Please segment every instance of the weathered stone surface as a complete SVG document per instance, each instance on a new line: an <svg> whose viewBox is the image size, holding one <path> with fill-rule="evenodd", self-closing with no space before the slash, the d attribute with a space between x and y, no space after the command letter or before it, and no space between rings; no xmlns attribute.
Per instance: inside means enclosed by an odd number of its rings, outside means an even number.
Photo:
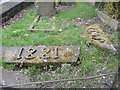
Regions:
<svg viewBox="0 0 120 90"><path fill-rule="evenodd" d="M98 17L102 20L101 21L105 23L115 30L118 28L118 21L114 19L113 19L104 13L100 11L97 10Z"/></svg>
<svg viewBox="0 0 120 90"><path fill-rule="evenodd" d="M67 62L76 62L79 56L80 48L79 46L33 46L35 47L31 46L29 47L4 47L2 58L6 60L6 62L11 63L52 63Z"/></svg>
<svg viewBox="0 0 120 90"><path fill-rule="evenodd" d="M92 43L100 47L108 49L114 51L112 52L116 52L116 50L112 44L111 40L110 40L106 34L104 33L102 29L101 29L99 24L92 24L94 25L90 25L89 28L88 26L84 32L85 37Z"/></svg>
<svg viewBox="0 0 120 90"><path fill-rule="evenodd" d="M9 71L2 69L1 65L0 67L0 87L1 85L5 86L9 86L19 84L30 83L30 81L26 75L21 73L17 71ZM18 86L15 88L32 88L35 86L29 85L25 86ZM1 90L1 89L0 88L0 90Z"/></svg>
<svg viewBox="0 0 120 90"><path fill-rule="evenodd" d="M55 15L56 11L55 13L55 7L54 2L37 2L37 11L39 15L44 16L48 16Z"/></svg>

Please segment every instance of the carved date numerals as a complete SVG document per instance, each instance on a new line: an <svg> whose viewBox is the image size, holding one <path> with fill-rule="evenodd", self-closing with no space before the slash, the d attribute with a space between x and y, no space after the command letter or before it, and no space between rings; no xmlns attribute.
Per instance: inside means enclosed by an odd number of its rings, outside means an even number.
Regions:
<svg viewBox="0 0 120 90"><path fill-rule="evenodd" d="M41 54L40 52L40 57L39 55L40 59L47 59L51 58L58 59L59 58L58 53L58 48L55 48L51 50L52 49L47 48L43 48ZM17 57L17 59L25 58L26 59L32 59L36 57L34 54L38 51L36 49L32 49L32 48L27 51L26 53L27 53L25 57L22 56L22 54L24 50L24 48L21 48L19 53ZM52 53L51 54L51 52L52 52Z"/></svg>
<svg viewBox="0 0 120 90"><path fill-rule="evenodd" d="M54 48L53 53L53 54L52 58L57 59L59 58L58 53L58 48Z"/></svg>
<svg viewBox="0 0 120 90"><path fill-rule="evenodd" d="M26 55L25 59L31 59L35 58L34 53L38 50L30 49L27 51L27 57Z"/></svg>
<svg viewBox="0 0 120 90"><path fill-rule="evenodd" d="M41 51L43 51L43 54L39 57L42 59L49 59L51 57L48 55L51 50L46 48L45 48Z"/></svg>
<svg viewBox="0 0 120 90"><path fill-rule="evenodd" d="M21 49L18 55L17 54L17 59L21 59L23 57L21 56L24 49L25 48L21 48Z"/></svg>

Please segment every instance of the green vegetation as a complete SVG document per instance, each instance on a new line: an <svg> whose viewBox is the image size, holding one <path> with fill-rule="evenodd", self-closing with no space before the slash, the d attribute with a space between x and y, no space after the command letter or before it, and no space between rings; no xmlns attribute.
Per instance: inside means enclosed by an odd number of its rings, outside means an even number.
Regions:
<svg viewBox="0 0 120 90"><path fill-rule="evenodd" d="M32 33L28 31L27 31L29 26L35 18L36 12L34 9L29 10L26 14L25 17L18 21L14 24L11 25L7 28L3 29L3 30L0 35L2 35L1 39L2 41L2 45L5 46L23 46L36 45L40 44L45 45L64 45L64 43L65 41L67 45L71 45L73 43L68 43L67 40L59 40L63 38L63 33L65 37L66 38L73 40L73 42L79 42L76 40L71 38L71 36L75 38L79 38L78 34L77 36L76 37L76 32L77 34L81 32L80 28L79 31L73 27L71 20L75 18L89 18L95 16L95 11L93 7L84 3L78 3L76 6L71 8L66 11L68 12L64 11L60 12L59 14L54 17L56 17L55 20L52 20L51 19L50 23L46 24L47 20L46 17L42 17L42 21L36 24L36 28L40 27L41 28L46 29L54 27L56 31L60 29L63 31L60 33L50 33L42 32ZM53 25L53 21L55 22L55 25ZM74 36L68 34L72 34L73 32ZM66 34L64 34L65 31ZM74 31L72 30L75 29ZM52 25L54 26L51 26Z"/></svg>
<svg viewBox="0 0 120 90"><path fill-rule="evenodd" d="M90 5L89 5L85 3L77 3L77 4L72 10L71 8L66 11L61 12L58 16L60 16L65 19L70 20L74 19L75 18L79 18L77 17L82 18L89 18L97 15L95 13L95 8Z"/></svg>
<svg viewBox="0 0 120 90"><path fill-rule="evenodd" d="M3 69L9 70L13 70L15 66L14 64L9 64L5 62L5 60L0 59L0 66L3 66L5 68Z"/></svg>
<svg viewBox="0 0 120 90"><path fill-rule="evenodd" d="M62 67L55 67L50 65L49 67L43 67L34 65L30 67L28 67L28 72L29 70L28 76L30 77L31 81L39 81L50 80L67 78L71 78L85 76L94 75L114 71L117 69L117 65L118 61L117 60L117 56L111 53L110 51L104 50L91 44L83 38L82 33L85 28L84 27L76 28L72 22L73 19L78 18L84 18L86 19L91 18L96 16L95 9L95 8L91 6L86 3L77 3L76 7L72 7L69 9L61 12L55 16L55 19L51 18L50 23L45 23L49 21L46 17L42 17L41 21L35 24L37 28L41 28L48 29L51 25L56 28L54 29L57 31L61 29L63 31L59 32L31 32L27 31L28 28L34 19L36 13L34 9L29 10L23 18L15 23L6 28L2 30L2 34L1 32L0 35L2 35L2 45L5 46L16 46L43 45L51 46L52 44L53 46L60 45L79 45L81 49L80 52L80 61L78 61L78 65L74 66L74 65ZM96 83L91 81L83 81L71 82L55 84L54 87L81 87L84 85L92 85L97 84L102 80L100 79L92 79L97 82ZM114 35L113 38L110 34L110 38L116 42L116 38ZM55 24L53 24L52 20L54 20ZM7 66L7 64L3 64L3 66ZM45 86L48 87L50 86Z"/></svg>

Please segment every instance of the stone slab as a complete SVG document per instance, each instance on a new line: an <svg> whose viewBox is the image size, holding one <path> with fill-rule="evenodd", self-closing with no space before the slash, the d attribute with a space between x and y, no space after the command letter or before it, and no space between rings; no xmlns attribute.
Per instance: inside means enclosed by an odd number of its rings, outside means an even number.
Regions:
<svg viewBox="0 0 120 90"><path fill-rule="evenodd" d="M116 20L110 17L101 11L97 10L96 11L97 13L99 18L100 18L102 22L106 24L115 30L117 30L118 26L118 23L120 23Z"/></svg>
<svg viewBox="0 0 120 90"><path fill-rule="evenodd" d="M79 56L80 48L79 46L33 46L25 47L20 46L16 47L2 47L2 58L6 60L6 62L11 63L25 63L32 64L30 63L34 64L53 63L71 62L77 62Z"/></svg>
<svg viewBox="0 0 120 90"><path fill-rule="evenodd" d="M2 7L2 12L0 12L0 16L1 15L14 7L21 3L25 1L26 0L19 0L19 2L11 2L11 0L7 1L3 3L0 4L1 9Z"/></svg>

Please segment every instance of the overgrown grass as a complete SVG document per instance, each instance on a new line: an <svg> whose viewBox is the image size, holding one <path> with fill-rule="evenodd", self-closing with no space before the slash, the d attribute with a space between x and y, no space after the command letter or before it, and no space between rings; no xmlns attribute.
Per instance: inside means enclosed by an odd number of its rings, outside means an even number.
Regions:
<svg viewBox="0 0 120 90"><path fill-rule="evenodd" d="M5 68L3 69L9 70L13 70L15 66L14 64L9 64L4 61L6 60L0 59L0 66L3 66Z"/></svg>
<svg viewBox="0 0 120 90"><path fill-rule="evenodd" d="M6 28L2 30L2 34L1 32L0 35L2 35L2 45L5 46L16 46L43 45L51 46L62 45L79 45L81 49L79 59L80 57L79 65L75 66L74 65L66 67L55 67L55 69L44 69L47 67L42 68L42 67L38 65L38 66L34 65L30 67L28 67L29 72L28 76L29 75L31 79L31 81L40 81L57 79L64 78L71 78L84 76L95 75L97 74L110 72L116 70L118 61L117 60L117 56L113 54L109 51L101 49L98 47L93 46L95 45L90 45L86 40L86 39L82 37L82 32L83 32L85 28L83 27L78 28L74 26L71 20L77 18L90 18L96 16L95 12L95 8L91 6L86 3L77 3L76 6L69 9L65 11L60 12L59 14L55 16L55 21L54 19L55 24L52 23L53 18L51 18L50 23L47 23L48 21L46 17L42 17L42 20L36 24L36 28L41 28L46 29L54 27L56 31L60 29L63 31L59 32L31 32L27 31L27 30L29 26L32 22L33 21L36 14L35 10L33 9L29 10L23 18L15 23ZM70 82L57 84L53 87L82 87L83 85L87 85L91 83L90 81L78 81L76 82ZM110 38L116 41L116 37L115 38L114 36ZM93 79L97 81L96 85L97 83L98 85L98 79Z"/></svg>
<svg viewBox="0 0 120 90"><path fill-rule="evenodd" d="M33 21L36 14L35 10L33 8L26 13L25 17L18 21L14 24L10 25L8 28L4 29L3 28L2 35L2 45L5 46L23 46L36 45L40 44L51 45L57 44L56 45L64 44L63 41L59 41L56 37L56 35L53 35L54 33L51 34L51 33L40 32L36 33L31 33L28 31L27 30L29 26L32 22ZM45 29L52 28L56 27L55 28L56 31L60 29L62 29L63 33L62 31L63 34L66 29L68 31L65 33L68 35L66 37L70 38L70 34L74 33L72 32L74 31L69 29L71 29L71 25L70 20L74 19L75 18L81 17L82 18L87 18L95 16L95 11L93 7L87 4L83 3L77 3L77 5L76 6L69 9L70 10L60 12L59 14L54 17L56 17L54 21L55 22L55 26L53 25L53 21L50 21L50 22L46 24L47 20L46 17L42 17L42 21L36 24L36 28L39 27ZM58 37L60 38L64 37L58 33L55 33L56 34L62 37ZM73 39L72 40L76 42L77 42L77 40ZM66 26L68 22L68 24L70 23L70 25ZM67 42L65 39L64 42L68 43ZM54 42L50 44L51 41L53 41ZM78 32L76 31L78 33L79 33L80 29ZM70 33L67 34L67 32ZM80 38L78 37L77 37L75 38ZM72 29L74 29L73 27ZM70 44L72 44L71 42Z"/></svg>
<svg viewBox="0 0 120 90"><path fill-rule="evenodd" d="M96 16L94 7L91 6L91 5L84 3L76 3L76 5L72 10L71 8L66 10L67 11L63 11L57 16L59 16L65 19L70 20L74 19L75 18L79 18L77 17L82 18L89 18L95 16Z"/></svg>

